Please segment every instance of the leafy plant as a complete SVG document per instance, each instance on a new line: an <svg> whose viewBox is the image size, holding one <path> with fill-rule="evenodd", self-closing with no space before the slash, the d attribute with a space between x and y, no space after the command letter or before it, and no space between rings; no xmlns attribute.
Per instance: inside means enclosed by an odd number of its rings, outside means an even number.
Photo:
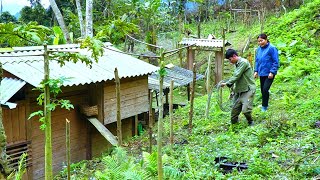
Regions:
<svg viewBox="0 0 320 180"><path fill-rule="evenodd" d="M21 180L23 176L23 175L26 171L26 160L28 156L27 153L23 153L20 157L19 161L18 162L18 169L14 170L7 178L9 180Z"/></svg>
<svg viewBox="0 0 320 180"><path fill-rule="evenodd" d="M104 164L105 168L103 171L99 171L95 172L95 177L99 179L108 179L112 180L123 179L129 180L130 179L148 179L152 176L150 174L144 171L138 171L140 167L139 166L138 164L134 164L132 157L128 157L125 150L120 147L116 147L114 151L111 156L107 156L103 158L102 159L102 163Z"/></svg>
<svg viewBox="0 0 320 180"><path fill-rule="evenodd" d="M132 23L127 21L127 16L125 13L122 17L111 21L107 21L106 25L98 32L96 37L101 40L105 40L109 41L114 44L118 44L124 41L127 34L130 34L138 32L139 29L138 26Z"/></svg>

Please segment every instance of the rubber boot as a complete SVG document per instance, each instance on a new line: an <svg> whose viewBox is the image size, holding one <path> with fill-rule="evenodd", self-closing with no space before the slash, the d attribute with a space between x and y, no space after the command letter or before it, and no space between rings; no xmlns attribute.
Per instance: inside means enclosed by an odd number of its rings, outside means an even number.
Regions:
<svg viewBox="0 0 320 180"><path fill-rule="evenodd" d="M245 113L244 115L246 118L248 122L249 126L253 126L254 125L253 120L251 114L252 113Z"/></svg>
<svg viewBox="0 0 320 180"><path fill-rule="evenodd" d="M234 124L235 124L239 122L239 118L237 117L232 117L231 119L231 123Z"/></svg>

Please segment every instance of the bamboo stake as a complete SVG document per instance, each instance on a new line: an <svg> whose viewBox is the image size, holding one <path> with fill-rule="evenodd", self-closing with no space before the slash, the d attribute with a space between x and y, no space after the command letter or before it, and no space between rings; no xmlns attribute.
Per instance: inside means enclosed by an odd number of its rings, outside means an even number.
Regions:
<svg viewBox="0 0 320 180"><path fill-rule="evenodd" d="M67 165L67 179L70 180L71 175L70 164L70 122L66 117L66 149Z"/></svg>
<svg viewBox="0 0 320 180"><path fill-rule="evenodd" d="M152 151L152 132L153 134L152 130L154 122L153 121L153 112L152 107L153 95L153 91L151 90L149 90L149 153L153 152Z"/></svg>
<svg viewBox="0 0 320 180"><path fill-rule="evenodd" d="M208 97L207 102L205 114L206 119L207 118L209 118L209 111L210 107L211 95L212 94L211 91L210 87L211 73L211 55L213 54L209 54L208 61L207 75L206 84L206 89Z"/></svg>
<svg viewBox="0 0 320 180"><path fill-rule="evenodd" d="M172 147L173 144L173 116L172 118L173 112L173 92L174 80L171 80L170 87L170 94L169 109L170 125L170 141Z"/></svg>
<svg viewBox="0 0 320 180"><path fill-rule="evenodd" d="M179 63L180 67L183 67L183 60L182 53L182 49L179 49L178 53L179 57ZM177 42L177 48L179 48L179 44Z"/></svg>
<svg viewBox="0 0 320 180"><path fill-rule="evenodd" d="M50 99L50 88L48 84L46 83L44 87L44 107L45 127L45 180L49 180L53 179L52 160L52 142L51 123L51 110L49 109ZM44 48L44 82L48 82L49 78L49 72L50 74L49 67L49 57L47 49L47 45L45 43Z"/></svg>
<svg viewBox="0 0 320 180"><path fill-rule="evenodd" d="M158 154L157 158L158 162L157 166L158 174L158 179L161 180L163 179L163 173L162 154L162 145L163 127L163 90L164 72L164 61L163 63L164 58L164 54L165 53L161 52L160 66L159 79L159 108L158 127L158 131L157 150Z"/></svg>
<svg viewBox="0 0 320 180"><path fill-rule="evenodd" d="M196 80L196 76L195 63L193 63L193 69L192 67L193 73L193 80L191 88L190 106L189 115L189 131L191 134L192 130L192 123L193 113L194 97L195 86Z"/></svg>
<svg viewBox="0 0 320 180"><path fill-rule="evenodd" d="M223 42L222 53L222 57L223 55L221 62L222 60L222 68L221 66L222 70L220 71L222 71L221 75L221 79L223 79L224 69L224 61L225 57L224 59L226 46L225 48L226 41L226 35L225 37L226 30L227 29L223 28L223 33L222 31L223 35L222 34L223 38ZM217 81L216 83L218 83Z"/></svg>
<svg viewBox="0 0 320 180"><path fill-rule="evenodd" d="M116 67L114 72L115 76L116 90L117 108L116 106L117 110L117 129L118 145L121 146L122 144L122 132L121 115L121 111L120 102L121 104L120 95L120 81L117 68Z"/></svg>

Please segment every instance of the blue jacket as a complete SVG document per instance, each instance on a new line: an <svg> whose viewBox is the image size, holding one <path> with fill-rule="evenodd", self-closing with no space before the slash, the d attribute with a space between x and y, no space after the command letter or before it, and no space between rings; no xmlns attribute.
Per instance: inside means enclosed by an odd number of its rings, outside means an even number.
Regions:
<svg viewBox="0 0 320 180"><path fill-rule="evenodd" d="M275 75L276 75L279 67L279 57L277 48L268 42L269 43L265 45L267 46L261 47L259 46L256 53L255 66L255 70L253 71L258 72L259 77L260 76L268 76L270 72Z"/></svg>

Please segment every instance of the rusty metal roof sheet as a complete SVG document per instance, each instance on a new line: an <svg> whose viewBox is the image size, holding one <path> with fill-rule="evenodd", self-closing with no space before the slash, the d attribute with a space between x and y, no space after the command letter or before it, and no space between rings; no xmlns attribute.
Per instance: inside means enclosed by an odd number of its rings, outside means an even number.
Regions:
<svg viewBox="0 0 320 180"><path fill-rule="evenodd" d="M70 78L69 81L64 82L63 86L70 86L83 84L87 84L110 80L114 79L114 71L117 67L120 78L126 78L146 75L156 71L159 68L124 53L109 45L107 50L105 47L104 55L100 57L98 62L93 62L91 69L83 63L79 62L75 63L71 62L66 62L64 66L60 67L56 60L50 60L50 78L56 79L62 77ZM15 52L0 53L0 61L3 65L3 69L7 71L34 86L38 86L44 77L43 47L28 47L23 48L14 48ZM81 49L76 45L71 45L69 46L64 45L60 46L48 46L48 49L52 50L77 52L88 55L90 53L85 49ZM18 56L20 57L13 57Z"/></svg>
<svg viewBox="0 0 320 180"><path fill-rule="evenodd" d="M2 79L0 89L0 96L1 104L4 104L15 94L26 84L26 82L22 80L13 78L8 78L6 77Z"/></svg>
<svg viewBox="0 0 320 180"><path fill-rule="evenodd" d="M177 66L174 66L170 68L166 67L166 71L167 73L164 78L163 87L163 89L169 88L170 86L171 80L174 80L174 88L187 85L193 81L193 72L190 70L182 68ZM160 86L159 85L159 78L157 73L156 72L149 75L148 79L149 89L159 91ZM200 74L196 74L196 80L200 80L200 79L204 78L204 75Z"/></svg>
<svg viewBox="0 0 320 180"><path fill-rule="evenodd" d="M222 48L223 46L223 40L213 39L201 39L187 38L183 38L181 42L179 44L191 46L189 45L193 45L199 47L207 47L218 48ZM225 43L227 45L229 44L226 40Z"/></svg>

